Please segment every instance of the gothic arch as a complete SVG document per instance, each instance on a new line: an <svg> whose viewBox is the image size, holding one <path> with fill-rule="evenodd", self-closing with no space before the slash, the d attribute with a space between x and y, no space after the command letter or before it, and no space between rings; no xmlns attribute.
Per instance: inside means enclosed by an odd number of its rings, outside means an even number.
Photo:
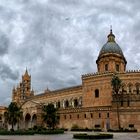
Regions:
<svg viewBox="0 0 140 140"><path fill-rule="evenodd" d="M37 115L35 114L33 114L32 118L32 122L31 127L35 127L33 126L37 125Z"/></svg>
<svg viewBox="0 0 140 140"><path fill-rule="evenodd" d="M126 91L126 84L124 83L122 83L121 87L122 93L125 93Z"/></svg>
<svg viewBox="0 0 140 140"><path fill-rule="evenodd" d="M133 85L132 83L128 83L127 88L128 86L128 93L132 93L132 89Z"/></svg>
<svg viewBox="0 0 140 140"><path fill-rule="evenodd" d="M31 128L31 116L28 112L25 116L25 129Z"/></svg>

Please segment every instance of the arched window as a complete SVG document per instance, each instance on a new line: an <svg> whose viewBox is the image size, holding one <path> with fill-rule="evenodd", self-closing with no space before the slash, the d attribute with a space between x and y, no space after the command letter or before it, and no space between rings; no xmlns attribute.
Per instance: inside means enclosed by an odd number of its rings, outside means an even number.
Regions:
<svg viewBox="0 0 140 140"><path fill-rule="evenodd" d="M127 106L130 106L130 100L127 101Z"/></svg>
<svg viewBox="0 0 140 140"><path fill-rule="evenodd" d="M78 100L76 99L74 99L74 107L78 107Z"/></svg>
<svg viewBox="0 0 140 140"><path fill-rule="evenodd" d="M119 68L120 69L118 64L116 64L116 71L119 72Z"/></svg>
<svg viewBox="0 0 140 140"><path fill-rule="evenodd" d="M111 117L110 116L109 112L108 114L107 112L107 118Z"/></svg>
<svg viewBox="0 0 140 140"><path fill-rule="evenodd" d="M79 114L77 114L77 118L79 119Z"/></svg>
<svg viewBox="0 0 140 140"><path fill-rule="evenodd" d="M123 100L121 100L121 108L123 105Z"/></svg>
<svg viewBox="0 0 140 140"><path fill-rule="evenodd" d="M129 93L133 92L132 91L132 85L130 83L128 86Z"/></svg>
<svg viewBox="0 0 140 140"><path fill-rule="evenodd" d="M67 99L65 102L65 107L69 107L69 103Z"/></svg>
<svg viewBox="0 0 140 140"><path fill-rule="evenodd" d="M139 94L139 84L136 84L136 94Z"/></svg>
<svg viewBox="0 0 140 140"><path fill-rule="evenodd" d="M101 118L101 113L99 113L99 118Z"/></svg>
<svg viewBox="0 0 140 140"><path fill-rule="evenodd" d="M86 118L86 114L84 114L84 118Z"/></svg>
<svg viewBox="0 0 140 140"><path fill-rule="evenodd" d="M105 64L105 71L108 71L108 64Z"/></svg>
<svg viewBox="0 0 140 140"><path fill-rule="evenodd" d="M99 90L97 88L95 91L95 98L99 98Z"/></svg>
<svg viewBox="0 0 140 140"><path fill-rule="evenodd" d="M57 108L60 108L60 101L58 101L57 104Z"/></svg>

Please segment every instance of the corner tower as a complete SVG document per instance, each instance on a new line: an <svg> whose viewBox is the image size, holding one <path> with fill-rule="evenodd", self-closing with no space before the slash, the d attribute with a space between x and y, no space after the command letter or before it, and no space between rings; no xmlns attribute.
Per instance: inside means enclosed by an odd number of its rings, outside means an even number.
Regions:
<svg viewBox="0 0 140 140"><path fill-rule="evenodd" d="M98 72L108 72L106 71L113 72L124 72L126 70L126 66L127 62L120 47L119 46L115 41L115 36L112 31L112 30L111 28L110 33L107 37L108 37L107 43L103 45L103 46L100 51L99 55L96 61L97 66L98 70Z"/></svg>

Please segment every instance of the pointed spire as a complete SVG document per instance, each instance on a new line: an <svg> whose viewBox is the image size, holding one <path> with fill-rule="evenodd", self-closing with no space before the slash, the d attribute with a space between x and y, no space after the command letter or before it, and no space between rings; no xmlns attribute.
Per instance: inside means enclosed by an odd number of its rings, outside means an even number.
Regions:
<svg viewBox="0 0 140 140"><path fill-rule="evenodd" d="M110 34L106 37L108 37L108 41L106 42L115 42L115 36L112 31L112 24L110 27Z"/></svg>
<svg viewBox="0 0 140 140"><path fill-rule="evenodd" d="M24 76L28 76L29 77L28 71L26 66L26 70Z"/></svg>

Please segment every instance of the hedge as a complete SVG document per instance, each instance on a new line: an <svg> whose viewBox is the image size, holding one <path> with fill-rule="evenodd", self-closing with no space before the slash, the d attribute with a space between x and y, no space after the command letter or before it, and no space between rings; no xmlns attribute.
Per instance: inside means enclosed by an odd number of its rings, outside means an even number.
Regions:
<svg viewBox="0 0 140 140"><path fill-rule="evenodd" d="M118 130L120 129L115 130L113 129L109 129L108 132L137 132L137 129L122 129Z"/></svg>
<svg viewBox="0 0 140 140"><path fill-rule="evenodd" d="M113 138L113 134L106 134L100 133L98 134L91 135L85 134L75 134L74 133L73 138L80 139L112 139Z"/></svg>
<svg viewBox="0 0 140 140"><path fill-rule="evenodd" d="M0 135L28 135L41 134L45 135L54 134L63 134L64 132L64 130L49 130L39 131L29 130L21 131L23 130L17 131L8 131L2 130L4 131L0 131Z"/></svg>

